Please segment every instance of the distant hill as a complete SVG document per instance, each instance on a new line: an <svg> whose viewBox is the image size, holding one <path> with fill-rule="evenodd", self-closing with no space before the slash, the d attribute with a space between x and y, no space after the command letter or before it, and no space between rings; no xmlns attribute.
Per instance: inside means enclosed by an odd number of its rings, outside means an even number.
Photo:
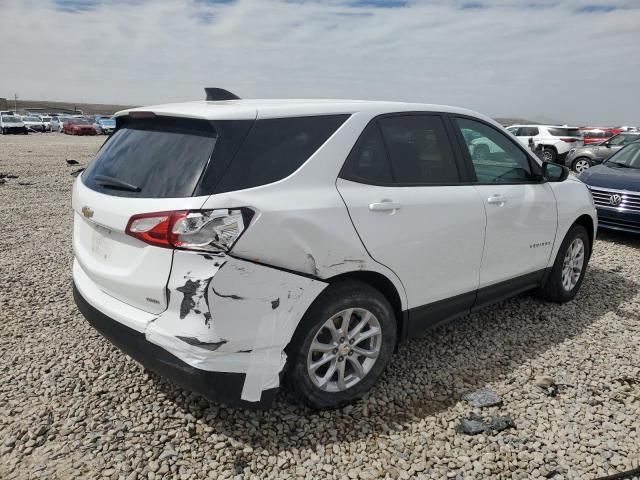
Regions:
<svg viewBox="0 0 640 480"><path fill-rule="evenodd" d="M18 110L23 110L36 109L51 112L71 112L79 110L86 114L112 114L118 111L134 107L130 105L123 105L101 104L47 101L33 100L17 100L17 106ZM536 124L545 123L519 118L514 118L506 117L504 118L495 118L496 121L505 126L516 124ZM6 99L6 106L4 100L0 98L0 110L10 109L14 109L14 102L10 99Z"/></svg>
<svg viewBox="0 0 640 480"><path fill-rule="evenodd" d="M50 101L28 100L17 100L17 110L27 110L32 109L36 111L40 110L48 112L68 112L81 111L85 114L103 114L108 115L124 109L132 108L132 106L123 105L103 104L79 103ZM4 99L0 99L0 110L8 109L13 111L14 107L14 101L8 98L5 105Z"/></svg>

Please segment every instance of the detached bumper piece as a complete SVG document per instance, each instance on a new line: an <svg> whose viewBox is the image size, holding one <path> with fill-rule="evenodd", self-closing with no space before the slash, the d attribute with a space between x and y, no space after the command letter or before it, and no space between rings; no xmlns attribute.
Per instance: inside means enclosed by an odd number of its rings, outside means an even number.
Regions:
<svg viewBox="0 0 640 480"><path fill-rule="evenodd" d="M81 312L92 326L112 343L125 353L148 369L172 381L186 389L197 393L214 402L236 407L264 409L270 407L275 396L277 389L263 390L260 402L251 402L240 400L245 378L245 373L213 372L192 367L167 351L148 341L143 333L134 330L108 317L88 303L82 296L74 284L73 291L75 302Z"/></svg>

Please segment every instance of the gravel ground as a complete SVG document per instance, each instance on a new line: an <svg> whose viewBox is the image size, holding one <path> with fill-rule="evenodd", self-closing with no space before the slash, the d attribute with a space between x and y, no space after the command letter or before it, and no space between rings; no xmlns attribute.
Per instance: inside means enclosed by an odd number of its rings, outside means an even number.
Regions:
<svg viewBox="0 0 640 480"><path fill-rule="evenodd" d="M143 369L98 335L76 310L71 293L71 167L64 162L69 158L86 163L104 139L49 134L0 137L0 172L19 175L0 187L0 359L0 478L291 478L559 478L592 479L640 467L640 237L600 233L583 287L576 300L561 306L547 304L525 294L430 332L425 338L403 345L381 381L365 400L337 411L319 413L303 409L282 393L272 411L255 412L223 408L178 388ZM472 416L510 416L516 426L499 432L491 430L472 436L456 431L461 418ZM463 394L486 386L502 397L501 405L479 408L462 399ZM547 391L535 383L552 385Z"/></svg>

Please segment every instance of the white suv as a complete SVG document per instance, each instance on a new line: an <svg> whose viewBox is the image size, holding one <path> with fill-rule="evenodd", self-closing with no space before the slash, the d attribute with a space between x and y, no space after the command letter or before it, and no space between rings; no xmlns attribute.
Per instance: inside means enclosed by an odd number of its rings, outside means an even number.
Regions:
<svg viewBox="0 0 640 480"><path fill-rule="evenodd" d="M576 127L560 126L538 125L514 125L507 127L508 131L517 137L524 145L528 147L531 140L536 148L542 148L542 157L544 161L552 162L556 162L564 164L564 160L570 149L584 146L584 140L583 135L580 129Z"/></svg>
<svg viewBox="0 0 640 480"><path fill-rule="evenodd" d="M185 103L133 109L116 114L117 128L73 186L74 297L80 310L96 329L143 365L215 401L242 406L269 405L281 381L304 403L317 408L340 406L364 395L379 378L399 341L416 337L430 327L526 290L538 288L544 298L560 303L572 299L581 286L596 230L596 214L586 185L568 176L566 167L540 162L492 119L454 107L404 103L327 100L232 100ZM475 144L492 144L492 151L477 153Z"/></svg>

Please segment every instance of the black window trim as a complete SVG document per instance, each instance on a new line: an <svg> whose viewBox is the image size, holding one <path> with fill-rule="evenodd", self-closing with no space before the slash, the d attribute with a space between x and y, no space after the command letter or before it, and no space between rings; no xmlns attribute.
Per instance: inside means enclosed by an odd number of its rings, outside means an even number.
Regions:
<svg viewBox="0 0 640 480"><path fill-rule="evenodd" d="M388 187L427 187L450 186L467 186L472 184L464 159L460 154L455 137L455 132L449 122L447 116L447 112L425 111L407 111L405 112L396 112L380 114L372 118L365 126L360 133L346 157L337 178L350 181L361 184ZM365 131L374 123L382 139L389 168L393 178L395 178L389 152L385 138L380 126L378 120L391 117L401 117L403 116L432 116L439 117L443 124L446 136L452 152L457 172L459 177L459 181L454 183L449 182L443 183L424 183L420 182L410 183L383 182L380 182L351 175L345 173L347 163L350 158L352 153L358 145Z"/></svg>
<svg viewBox="0 0 640 480"><path fill-rule="evenodd" d="M534 158L532 153L528 152L526 148L520 144L519 140L513 141L503 132L490 123L480 118L469 115L461 114L447 114L454 129L457 142L457 147L465 161L466 166L469 171L469 177L473 185L516 185L539 184L547 183L547 181L543 176L541 167ZM515 182L482 182L478 181L473 163L465 141L459 128L456 121L457 118L472 120L491 128L513 143L518 149L524 153L528 161L532 173L537 178L536 180Z"/></svg>

